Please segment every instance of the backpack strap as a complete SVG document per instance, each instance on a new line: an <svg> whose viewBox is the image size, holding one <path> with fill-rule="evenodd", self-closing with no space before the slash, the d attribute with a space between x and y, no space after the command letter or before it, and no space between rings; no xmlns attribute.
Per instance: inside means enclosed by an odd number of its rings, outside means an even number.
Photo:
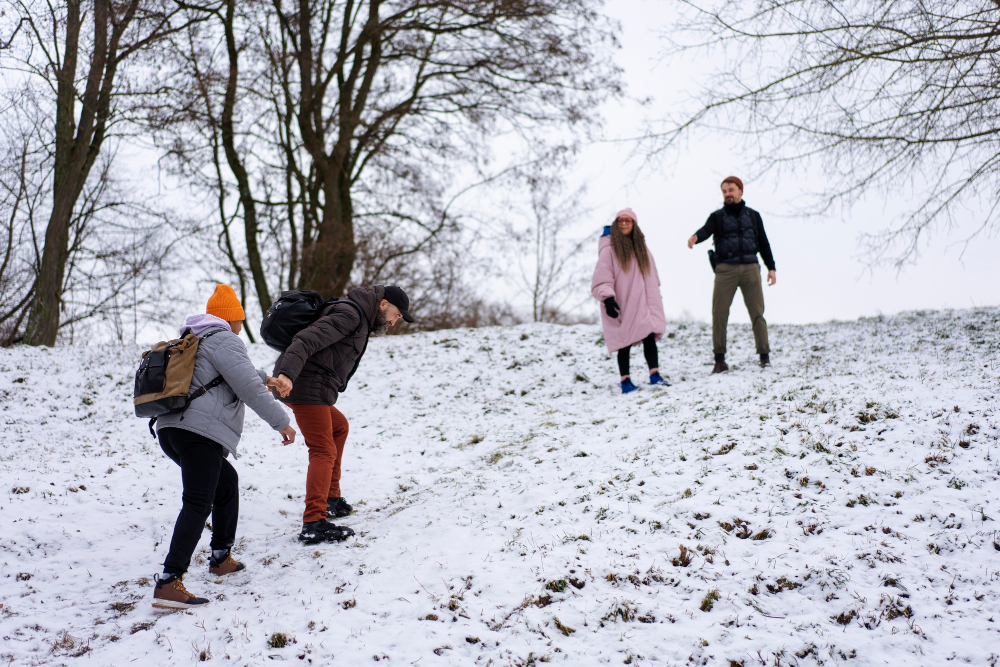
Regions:
<svg viewBox="0 0 1000 667"><path fill-rule="evenodd" d="M180 408L164 414L173 414L182 413L181 420L183 420L183 414L189 406L191 402L204 395L211 390L225 382L224 378L221 374L205 385L200 387L186 397L184 405ZM149 420L148 427L151 434L155 439L156 434L153 428L156 422L158 417L154 417ZM200 337L199 343L221 331L223 329L218 329ZM186 329L184 335L190 334L190 329Z"/></svg>
<svg viewBox="0 0 1000 667"><path fill-rule="evenodd" d="M360 305L352 300L347 298L342 299L338 298L335 298L327 301L327 305L335 305L339 303L348 303L356 309L359 315L359 325L352 334L353 335L360 333L367 320Z"/></svg>

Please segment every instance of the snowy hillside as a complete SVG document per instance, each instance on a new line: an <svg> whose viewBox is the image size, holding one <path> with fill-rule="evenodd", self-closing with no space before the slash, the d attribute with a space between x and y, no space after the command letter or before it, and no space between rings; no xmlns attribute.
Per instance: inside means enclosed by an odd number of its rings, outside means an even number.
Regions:
<svg viewBox="0 0 1000 667"><path fill-rule="evenodd" d="M236 554L249 569L221 582L207 573L207 532L186 582L192 592L212 599L210 607L190 613L159 613L150 608L152 575L159 571L179 505L180 475L130 409L136 350L84 348L0 350L0 400L5 424L0 439L0 665L271 664L270 659L318 664L525 665L548 662L576 665L993 665L1000 656L1000 464L997 338L1000 309L981 309L771 329L773 368L757 369L748 328L731 326L730 374L712 377L709 327L671 323L660 346L661 368L675 385L620 395L614 365L595 326L528 325L504 329L461 330L374 340L340 407L351 421L342 488L359 511L344 521L358 532L351 543L305 547L296 542L303 506L306 448L299 442L287 448L251 413L241 448L241 516ZM274 353L259 346L250 351L258 365L269 369Z"/></svg>

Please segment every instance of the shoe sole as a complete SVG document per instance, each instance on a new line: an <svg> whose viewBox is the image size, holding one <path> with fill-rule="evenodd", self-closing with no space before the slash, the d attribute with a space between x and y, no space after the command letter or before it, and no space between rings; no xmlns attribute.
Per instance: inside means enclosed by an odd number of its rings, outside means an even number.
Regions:
<svg viewBox="0 0 1000 667"><path fill-rule="evenodd" d="M311 537L307 537L300 535L297 540L305 544L309 545L327 542L333 543L346 541L351 535L332 536L318 535Z"/></svg>
<svg viewBox="0 0 1000 667"><path fill-rule="evenodd" d="M152 607L161 609L176 610L188 609L207 606L208 602L194 604L167 600L156 600L152 603Z"/></svg>
<svg viewBox="0 0 1000 667"><path fill-rule="evenodd" d="M226 576L231 574L235 574L239 572L245 571L245 566L238 569L227 572L217 572L210 568L209 573L213 576Z"/></svg>

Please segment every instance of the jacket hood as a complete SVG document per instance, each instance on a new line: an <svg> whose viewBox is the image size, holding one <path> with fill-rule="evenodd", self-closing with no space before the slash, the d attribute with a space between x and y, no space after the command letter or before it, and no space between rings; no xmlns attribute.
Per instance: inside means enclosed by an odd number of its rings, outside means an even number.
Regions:
<svg viewBox="0 0 1000 667"><path fill-rule="evenodd" d="M196 335L199 335L206 330L212 328L222 328L228 331L233 332L228 322L216 316L207 314L199 314L187 317L184 325L179 328L180 335L183 336L187 330Z"/></svg>
<svg viewBox="0 0 1000 667"><path fill-rule="evenodd" d="M610 234L602 236L599 240L599 251L606 247L609 247L611 244L611 238Z"/></svg>
<svg viewBox="0 0 1000 667"><path fill-rule="evenodd" d="M373 285L368 287L361 287L350 290L347 295L347 298L357 303L365 314L368 321L369 329L372 326L380 303L384 296L385 286L377 285Z"/></svg>

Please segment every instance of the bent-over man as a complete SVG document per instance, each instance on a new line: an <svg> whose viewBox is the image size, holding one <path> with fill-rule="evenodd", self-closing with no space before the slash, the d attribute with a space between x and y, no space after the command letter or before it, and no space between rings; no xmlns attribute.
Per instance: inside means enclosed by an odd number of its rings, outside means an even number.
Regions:
<svg viewBox="0 0 1000 667"><path fill-rule="evenodd" d="M306 544L341 541L355 534L351 528L327 522L328 517L343 518L354 510L343 498L340 487L342 458L349 429L348 420L334 405L357 369L371 336L381 336L400 319L414 322L408 311L408 298L400 287L375 285L351 290L346 299L330 303L315 322L298 333L276 362L273 373L277 394L291 390L282 400L292 409L309 452L303 525L298 539Z"/></svg>

